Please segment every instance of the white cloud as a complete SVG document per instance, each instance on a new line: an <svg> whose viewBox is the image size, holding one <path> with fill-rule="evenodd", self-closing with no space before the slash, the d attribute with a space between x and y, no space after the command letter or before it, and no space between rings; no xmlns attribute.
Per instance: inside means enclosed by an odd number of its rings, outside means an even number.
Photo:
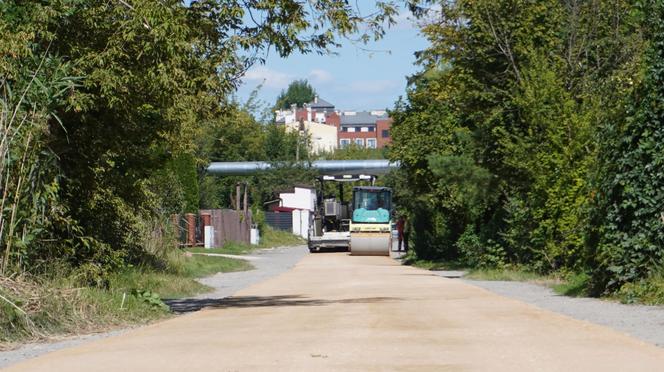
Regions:
<svg viewBox="0 0 664 372"><path fill-rule="evenodd" d="M295 78L292 75L282 72L270 69L262 65L260 66L256 66L247 71L242 80L263 83L266 88L283 89L287 87L290 82Z"/></svg>
<svg viewBox="0 0 664 372"><path fill-rule="evenodd" d="M329 82L333 80L333 77L331 73L325 70L319 69L314 69L310 71L308 75L308 79L310 79L312 83L325 83Z"/></svg>

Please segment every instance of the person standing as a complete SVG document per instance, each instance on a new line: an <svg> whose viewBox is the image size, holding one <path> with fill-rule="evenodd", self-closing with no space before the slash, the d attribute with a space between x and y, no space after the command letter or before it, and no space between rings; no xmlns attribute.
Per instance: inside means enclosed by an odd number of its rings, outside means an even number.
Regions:
<svg viewBox="0 0 664 372"><path fill-rule="evenodd" d="M406 221L404 216L402 214L397 221L396 228L397 228L398 236L398 251L402 251L402 246L403 244L406 251L407 249L407 240L406 240L404 245L404 233Z"/></svg>

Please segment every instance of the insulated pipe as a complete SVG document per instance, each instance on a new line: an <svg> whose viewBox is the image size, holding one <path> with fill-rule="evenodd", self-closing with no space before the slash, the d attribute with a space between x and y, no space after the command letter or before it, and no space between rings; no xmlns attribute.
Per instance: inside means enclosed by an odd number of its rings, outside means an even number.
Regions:
<svg viewBox="0 0 664 372"><path fill-rule="evenodd" d="M323 175L364 174L369 174L373 175L380 174L384 174L399 167L399 162L393 162L382 160L320 160L309 163L300 161L299 165L308 168L313 168ZM272 164L268 162L258 161L251 161L247 162L211 162L207 169L207 173L226 176L243 175L249 175L272 168Z"/></svg>

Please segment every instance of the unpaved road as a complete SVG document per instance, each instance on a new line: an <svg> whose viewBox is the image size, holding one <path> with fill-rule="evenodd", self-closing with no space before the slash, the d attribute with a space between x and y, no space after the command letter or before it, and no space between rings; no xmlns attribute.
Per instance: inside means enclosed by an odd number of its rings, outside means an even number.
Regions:
<svg viewBox="0 0 664 372"><path fill-rule="evenodd" d="M291 270L277 277L252 286L216 303L212 308L74 348L62 350L9 367L11 371L221 371L288 370L315 371L323 370L490 371L658 371L664 370L664 350L604 327L558 315L453 279L443 279L429 272L404 266L386 257L352 257L342 253L308 255Z"/></svg>

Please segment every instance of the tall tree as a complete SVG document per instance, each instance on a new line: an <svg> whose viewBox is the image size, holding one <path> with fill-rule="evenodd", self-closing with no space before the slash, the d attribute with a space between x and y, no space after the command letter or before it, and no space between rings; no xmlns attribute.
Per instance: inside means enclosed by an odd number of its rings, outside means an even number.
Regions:
<svg viewBox="0 0 664 372"><path fill-rule="evenodd" d="M286 90L282 90L276 101L275 107L279 109L287 109L291 107L291 105L296 104L300 109L306 103L313 101L316 94L315 90L305 78L301 80L295 80L290 83Z"/></svg>

